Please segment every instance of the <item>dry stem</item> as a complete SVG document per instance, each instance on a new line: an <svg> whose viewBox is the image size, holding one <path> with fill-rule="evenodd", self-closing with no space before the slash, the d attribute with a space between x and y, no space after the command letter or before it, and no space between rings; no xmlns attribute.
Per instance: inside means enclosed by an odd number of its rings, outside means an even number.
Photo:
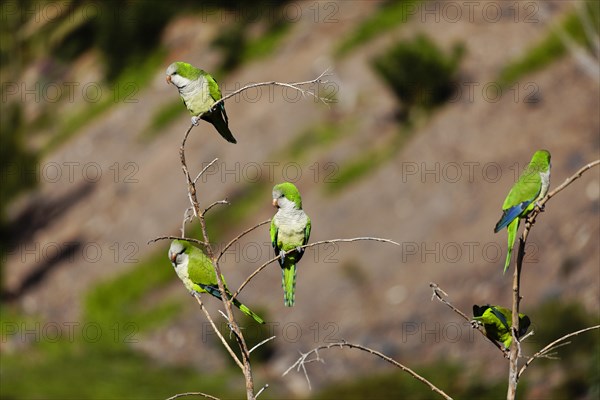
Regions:
<svg viewBox="0 0 600 400"><path fill-rule="evenodd" d="M302 369L306 377L309 388L311 387L310 382L305 366L308 363L317 361L322 363L322 360L319 356L319 351L336 347L343 348L345 347L352 348L367 352L380 358L406 372L419 381L427 385L432 390L447 400L451 400L452 398L425 378L418 374L416 372L391 358L382 353L364 346L350 343L344 341L320 346L306 353L301 353L301 357L284 372L282 376L288 374L291 370L295 368L299 371ZM307 359L311 354L315 354L316 358Z"/></svg>

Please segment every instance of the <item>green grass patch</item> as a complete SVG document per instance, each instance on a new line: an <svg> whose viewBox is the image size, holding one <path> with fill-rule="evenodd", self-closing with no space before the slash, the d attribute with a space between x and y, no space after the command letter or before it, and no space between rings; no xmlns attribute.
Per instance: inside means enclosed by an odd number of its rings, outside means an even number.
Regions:
<svg viewBox="0 0 600 400"><path fill-rule="evenodd" d="M45 346L30 348L13 355L2 354L2 385L0 385L0 396L4 399L30 399L35 398L68 400L73 399L163 399L178 393L200 390L217 396L232 395L230 378L233 372L229 371L218 374L202 375L190 367L168 367L128 348L108 349L101 345L61 342Z"/></svg>
<svg viewBox="0 0 600 400"><path fill-rule="evenodd" d="M286 35L290 30L291 24L280 22L273 25L261 36L253 40L248 41L244 47L242 55L242 62L246 62L263 58L273 53Z"/></svg>
<svg viewBox="0 0 600 400"><path fill-rule="evenodd" d="M324 188L325 193L329 195L337 194L351 184L355 183L373 172L392 158L403 146L414 133L416 130L411 123L400 128L400 132L387 144L371 149L363 149L360 155L344 164L339 167L339 171L335 176Z"/></svg>
<svg viewBox="0 0 600 400"><path fill-rule="evenodd" d="M397 369L393 372L376 374L361 378L354 379L333 384L311 398L315 400L326 399L402 399L421 400L439 398L429 387L407 374ZM437 387L453 398L478 399L506 399L506 381L500 381L489 382L478 374L473 375L465 371L463 366L443 360L415 369L418 374L429 380ZM518 387L517 394L521 396L525 393L526 386L522 380Z"/></svg>
<svg viewBox="0 0 600 400"><path fill-rule="evenodd" d="M271 183L264 181L253 183L248 183L240 185L236 191L228 196L229 205L219 207L210 211L206 217L206 222L208 234L212 242L228 242L231 238L225 238L226 234L234 233L236 229L242 227L248 217L256 214L261 207L269 206L271 199Z"/></svg>
<svg viewBox="0 0 600 400"><path fill-rule="evenodd" d="M141 135L142 139L150 140L157 136L161 133L165 132L165 128L174 121L182 114L189 114L184 104L179 97L175 100L168 103L154 114L147 128L145 128Z"/></svg>
<svg viewBox="0 0 600 400"><path fill-rule="evenodd" d="M499 84L503 87L508 87L522 77L533 72L540 70L560 58L568 52L556 32L552 31L547 37L540 42L529 49L523 57L509 62L502 70L498 79ZM587 38L579 16L577 12L573 12L566 16L560 26L575 42L588 48L591 46ZM600 14L597 2L588 2L586 8L587 13L594 25L596 32L600 31Z"/></svg>
<svg viewBox="0 0 600 400"><path fill-rule="evenodd" d="M223 54L223 58L220 66L217 72L224 73L229 72L247 62L265 57L273 53L286 35L290 30L291 24L284 18L270 18L266 17L256 20L248 19L240 21L221 30L211 43L212 46L221 50ZM256 37L250 37L250 31L259 24L265 24L265 29ZM277 15L276 8L264 8L264 12L257 15ZM249 11L248 16L252 15L257 10Z"/></svg>
<svg viewBox="0 0 600 400"><path fill-rule="evenodd" d="M134 350L131 346L140 340L140 333L170 320L181 311L181 302L164 302L156 303L147 301L154 291L177 278L166 256L166 245L131 270L98 285L90 291L85 299L83 317L78 321L71 323L72 331L65 331L66 324L55 323L51 325L64 328L57 341L54 328L46 330L50 324L12 314L3 309L2 337L11 340L16 325L22 337L14 338L21 341L25 330L37 332L32 345L12 354L2 354L2 382L0 393L3 398L35 398L58 399L101 398L165 398L177 393L200 390L219 396L230 395L240 388L231 389L230 380L237 372L228 370L218 374L202 375L190 367L176 367L163 365ZM182 301L189 298L182 287Z"/></svg>
<svg viewBox="0 0 600 400"><path fill-rule="evenodd" d="M117 330L116 337L130 336L173 318L181 310L181 303L168 302L155 305L148 304L143 300L154 290L177 278L167 257L166 245L163 245L160 251L155 252L144 261L129 271L122 274L115 278L99 284L89 292L85 300L84 317L85 321L96 324L107 330ZM107 336L103 338L109 344L121 344Z"/></svg>
<svg viewBox="0 0 600 400"><path fill-rule="evenodd" d="M338 45L335 51L336 56L342 56L346 55L352 50L372 40L378 36L408 21L421 2L421 0L390 0L385 3L374 13L368 17L346 38Z"/></svg>
<svg viewBox="0 0 600 400"><path fill-rule="evenodd" d="M332 144L351 128L352 124L349 120L343 123L335 122L324 122L310 128L294 138L292 142L284 153L288 155L285 159L298 161L305 157L310 152L313 150L326 147Z"/></svg>

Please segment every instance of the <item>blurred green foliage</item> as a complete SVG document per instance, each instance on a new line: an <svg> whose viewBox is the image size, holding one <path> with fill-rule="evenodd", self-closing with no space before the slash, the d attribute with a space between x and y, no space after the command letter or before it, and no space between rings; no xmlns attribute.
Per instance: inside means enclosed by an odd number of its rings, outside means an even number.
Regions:
<svg viewBox="0 0 600 400"><path fill-rule="evenodd" d="M451 54L447 55L430 39L422 33L412 40L399 42L391 47L383 54L373 60L373 66L377 72L390 87L402 103L401 117L409 118L414 109L430 110L444 103L452 94L457 84L459 66L464 54L464 47L460 44L454 45Z"/></svg>
<svg viewBox="0 0 600 400"><path fill-rule="evenodd" d="M398 371L359 378L355 378L350 382L346 381L334 383L311 398L315 400L336 399L407 399L416 400L441 398L427 386L402 371ZM417 373L431 381L436 386L454 398L475 399L506 399L506 381L490 381L480 374L470 375L461 365L447 361L441 360L425 366L414 368ZM518 397L526 391L526 384L520 384L517 391Z"/></svg>
<svg viewBox="0 0 600 400"><path fill-rule="evenodd" d="M369 14L364 21L339 44L335 52L339 56L343 56L360 46L370 41L379 35L384 33L408 21L422 0L389 0L382 3L378 9L373 13Z"/></svg>
<svg viewBox="0 0 600 400"><path fill-rule="evenodd" d="M501 86L506 87L515 82L524 75L540 70L567 53L565 46L555 31L551 31L546 38L526 51L522 57L508 63L502 70L498 79ZM560 27L570 39L592 51L594 44L590 42L594 38L589 38L586 33L580 16L577 12L573 12L565 17ZM596 41L600 27L600 2L596 1L587 1L583 7L584 11L584 15L588 16L592 26L596 33Z"/></svg>
<svg viewBox="0 0 600 400"><path fill-rule="evenodd" d="M23 127L21 106L15 101L2 106L2 118L0 118L0 289L3 288L4 255L9 249L11 243L6 212L11 201L22 192L35 186L38 178L37 171L38 159L35 153L27 148L25 142L25 131Z"/></svg>
<svg viewBox="0 0 600 400"><path fill-rule="evenodd" d="M152 292L177 279L167 256L166 243L160 249L155 252L144 261L137 264L130 270L105 282L100 283L88 292L85 301L83 320L93 322L106 328L118 324L123 330L128 323L137 330L142 331L173 318L181 309L181 302L165 302L150 306L146 299Z"/></svg>
<svg viewBox="0 0 600 400"><path fill-rule="evenodd" d="M4 399L118 399L163 399L178 393L196 391L200 388L205 392L219 396L230 395L234 390L231 386L231 370L215 374L201 374L189 367L167 366L140 353L124 346L117 348L107 348L101 345L81 341L79 338L76 342L62 341L55 343L44 343L13 355L2 354L2 385L0 385L0 397Z"/></svg>
<svg viewBox="0 0 600 400"><path fill-rule="evenodd" d="M231 1L225 2L224 6L228 8L228 3L236 3L231 6L236 12L235 22L223 28L212 42L212 46L222 51L223 57L219 69L224 73L229 72L246 62L263 57L271 53L289 30L290 25L283 8L289 0L272 1L268 0L252 2ZM258 27L261 32L253 38L251 32Z"/></svg>
<svg viewBox="0 0 600 400"><path fill-rule="evenodd" d="M539 359L528 369L543 368L546 375L555 375L561 378L554 381L550 392L552 398L578 399L597 398L600 393L600 330L593 330L567 339L568 345L558 348L555 355L559 359ZM569 333L589 327L600 324L600 315L587 313L580 303L562 301L558 299L548 301L529 313L532 321L535 334L529 341L534 341L536 345L536 351L557 339ZM556 375L557 369L561 372Z"/></svg>
<svg viewBox="0 0 600 400"><path fill-rule="evenodd" d="M119 0L108 0L100 3L101 7L97 16L92 22L95 27L92 31L96 34L95 43L105 56L106 66L106 76L109 81L116 79L124 69L143 62L145 58L157 48L162 30L173 16L192 2L179 1L175 7L172 2L162 1L154 1L150 3L142 1L123 2Z"/></svg>
<svg viewBox="0 0 600 400"><path fill-rule="evenodd" d="M153 360L132 348L132 344L139 342L141 334L149 329L168 322L180 312L183 300L190 299L182 288L181 301L169 301L156 304L148 300L156 290L177 279L167 258L165 246L161 248L146 260L136 265L128 272L99 284L89 292L85 300L83 317L75 323L72 336L66 332L61 333L59 341L43 334L44 329L37 329L41 333L34 337L35 345L13 354L2 354L2 382L0 392L3 398L39 398L54 399L77 398L164 398L177 393L197 390L199 386L205 391L219 395L230 393L228 381L233 372L225 371L217 375L202 375L190 367L167 366ZM2 312L3 320L3 338L10 338L4 326L18 324L21 332L25 329L36 331L32 319L23 320L19 315L11 315L5 308ZM44 321L37 321L43 327ZM17 335L17 342L23 339ZM62 326L59 322L53 325Z"/></svg>

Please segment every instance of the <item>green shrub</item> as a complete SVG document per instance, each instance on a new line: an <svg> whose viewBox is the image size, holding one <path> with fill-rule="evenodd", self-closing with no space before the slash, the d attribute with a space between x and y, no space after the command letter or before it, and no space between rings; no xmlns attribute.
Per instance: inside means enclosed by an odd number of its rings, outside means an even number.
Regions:
<svg viewBox="0 0 600 400"><path fill-rule="evenodd" d="M420 35L411 41L405 41L395 44L387 51L373 61L373 65L378 74L385 80L402 103L401 117L408 117L414 108L429 110L442 104L451 96L456 85L458 68L464 52L464 47L458 44L454 46L451 55L444 54L434 42L424 35Z"/></svg>

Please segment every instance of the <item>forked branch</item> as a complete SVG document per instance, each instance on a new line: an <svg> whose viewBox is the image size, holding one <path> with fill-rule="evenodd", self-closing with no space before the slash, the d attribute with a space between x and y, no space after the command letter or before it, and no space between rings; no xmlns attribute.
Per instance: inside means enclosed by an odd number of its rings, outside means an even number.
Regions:
<svg viewBox="0 0 600 400"><path fill-rule="evenodd" d="M302 353L298 360L287 369L282 375L283 376L287 375L294 368L298 371L302 370L307 380L310 389L311 386L305 365L314 361L323 362L319 355L319 351L337 347L342 348L347 347L345 348L357 349L369 353L378 357L400 369L426 385L433 391L448 400L453 399L432 383L411 369L398 362L386 355L380 352L367 347L343 341L320 346L306 353ZM312 355L316 356L313 358L308 358Z"/></svg>

